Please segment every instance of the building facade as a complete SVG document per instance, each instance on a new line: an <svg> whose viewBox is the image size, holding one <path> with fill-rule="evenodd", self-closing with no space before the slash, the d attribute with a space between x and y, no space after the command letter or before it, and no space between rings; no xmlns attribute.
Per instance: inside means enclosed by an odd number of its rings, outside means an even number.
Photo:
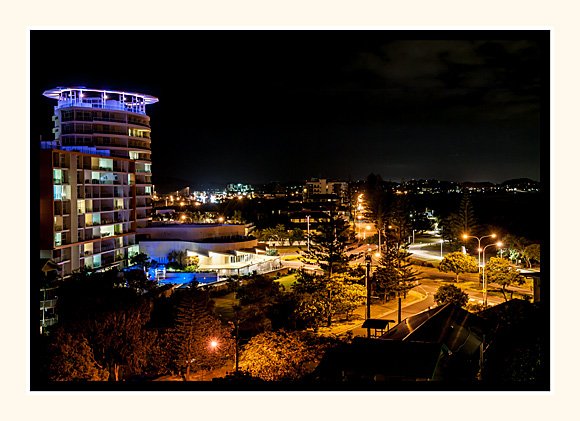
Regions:
<svg viewBox="0 0 580 421"><path fill-rule="evenodd" d="M117 265L123 268L129 265L128 257L139 250L135 240L137 228L146 227L149 223L152 205L151 158L151 142L149 117L145 113L145 105L157 102L157 98L147 95L117 91L89 89L82 87L61 87L44 92L44 96L58 100L53 117L55 140L41 143L40 180L40 248L41 258L51 259L60 266L61 277L67 277L75 270L85 267L98 268Z"/></svg>
<svg viewBox="0 0 580 421"><path fill-rule="evenodd" d="M311 200L313 196L320 195L328 195L333 194L337 196L341 199L346 199L348 192L348 183L343 181L331 180L322 178L318 179L314 179L307 181L305 191L306 189L306 198Z"/></svg>
<svg viewBox="0 0 580 421"><path fill-rule="evenodd" d="M237 224L165 224L146 228L139 231L139 247L140 251L147 254L151 259L163 264L168 263L168 255L173 251L185 251L188 257L198 257L200 270L209 270L218 272L218 279L235 275L246 275L267 273L281 268L281 260L279 256L268 256L265 249L259 249L257 239L245 235L245 225Z"/></svg>

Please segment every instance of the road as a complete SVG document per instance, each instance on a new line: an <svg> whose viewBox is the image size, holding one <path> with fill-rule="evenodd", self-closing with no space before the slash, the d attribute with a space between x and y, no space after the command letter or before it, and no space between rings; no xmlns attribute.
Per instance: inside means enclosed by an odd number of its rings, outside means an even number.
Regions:
<svg viewBox="0 0 580 421"><path fill-rule="evenodd" d="M403 307L401 311L401 321L437 305L433 297L441 281L455 282L456 278L455 274L442 273L435 267L413 265L413 267L418 273L418 285L412 289L423 295L422 299ZM441 240L437 237L418 237L414 245L409 246L409 250L413 255L413 259L431 263L436 265L448 251L443 246L443 250L433 249L432 244L440 244ZM371 252L373 265L376 265L376 258L373 254L377 252L378 246L364 243L347 253L352 254ZM298 269L303 268L310 271L322 272L317 265L311 265L298 261L282 261L282 265ZM483 304L483 292L466 290L471 303ZM372 318L388 319L398 321L398 309L382 314L371 314ZM464 274L459 276L459 281L478 282L478 274ZM352 330L355 336L366 335L366 329L361 329L362 322L355 328L350 327L344 331ZM488 295L488 305L496 305L503 302L503 298ZM514 287L513 290L526 294L531 294L530 290L526 288ZM364 264L364 257L362 256L352 262ZM461 288L461 282L457 285ZM425 248L430 245L429 249Z"/></svg>

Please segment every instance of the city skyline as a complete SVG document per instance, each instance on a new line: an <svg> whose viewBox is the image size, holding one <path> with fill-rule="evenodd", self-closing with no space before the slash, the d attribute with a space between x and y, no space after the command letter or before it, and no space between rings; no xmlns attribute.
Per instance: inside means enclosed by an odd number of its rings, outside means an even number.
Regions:
<svg viewBox="0 0 580 421"><path fill-rule="evenodd" d="M53 139L49 122L53 105L41 92L60 86L82 85L89 88L129 90L158 97L160 102L147 108L154 121L152 155L154 185L171 178L194 184L243 182L248 183L302 180L318 177L358 180L373 172L387 180L430 179L500 183L508 179L525 178L540 181L540 150L546 165L550 144L540 135L549 133L549 114L539 112L549 108L549 70L548 31L100 31L32 31L31 36L31 142ZM43 46L57 37L68 42L67 58L74 66L48 66L50 50ZM99 42L115 45L97 60L82 47ZM145 55L130 55L122 45L128 40L138 40L148 47Z"/></svg>

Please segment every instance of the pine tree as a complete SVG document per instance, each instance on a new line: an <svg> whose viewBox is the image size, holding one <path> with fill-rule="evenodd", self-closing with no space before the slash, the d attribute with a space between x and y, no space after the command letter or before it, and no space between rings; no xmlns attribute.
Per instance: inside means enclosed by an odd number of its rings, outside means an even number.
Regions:
<svg viewBox="0 0 580 421"><path fill-rule="evenodd" d="M358 255L348 255L346 252L348 245L353 242L354 237L346 221L338 215L333 215L328 224L319 225L316 231L311 232L310 250L305 250L301 249L303 256L302 262L307 263L307 259L315 260L322 270L328 273L328 280L334 273L338 273L346 270L349 262L359 257Z"/></svg>
<svg viewBox="0 0 580 421"><path fill-rule="evenodd" d="M393 230L386 231L386 238L377 269L373 275L374 288L376 293L383 296L383 301L386 301L388 296L392 294L402 295L406 297L407 291L413 287L413 283L417 280L418 273L412 268L412 264L410 260L411 254L407 250L408 245L402 241L399 235Z"/></svg>
<svg viewBox="0 0 580 421"><path fill-rule="evenodd" d="M458 233L458 238L465 233L473 233L476 226L476 220L474 214L474 210L471 204L468 193L464 192L460 203L457 222L456 223L455 228Z"/></svg>
<svg viewBox="0 0 580 421"><path fill-rule="evenodd" d="M383 185L383 181L380 175L376 175L372 173L367 177L365 187L367 208L371 219L375 224L378 229L382 231L384 228L385 222L388 218L389 208L389 197Z"/></svg>
<svg viewBox="0 0 580 421"><path fill-rule="evenodd" d="M220 321L211 314L211 308L208 293L193 289L184 293L177 308L176 321L175 326L172 330L172 337L176 368L185 370L185 380L189 381L191 369L209 370L223 364L231 352L233 342L227 329L222 327Z"/></svg>

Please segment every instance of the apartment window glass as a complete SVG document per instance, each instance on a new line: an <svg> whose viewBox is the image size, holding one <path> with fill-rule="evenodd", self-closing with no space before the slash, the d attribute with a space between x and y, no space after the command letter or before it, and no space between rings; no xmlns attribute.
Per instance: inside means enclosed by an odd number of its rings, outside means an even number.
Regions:
<svg viewBox="0 0 580 421"><path fill-rule="evenodd" d="M62 200L62 186L58 185L57 186L53 186L54 192L54 200Z"/></svg>
<svg viewBox="0 0 580 421"><path fill-rule="evenodd" d="M62 170L60 169L53 169L53 182L56 184L62 184L63 174Z"/></svg>
<svg viewBox="0 0 580 421"><path fill-rule="evenodd" d="M61 246L62 244L62 238L61 233L55 233L55 247Z"/></svg>

